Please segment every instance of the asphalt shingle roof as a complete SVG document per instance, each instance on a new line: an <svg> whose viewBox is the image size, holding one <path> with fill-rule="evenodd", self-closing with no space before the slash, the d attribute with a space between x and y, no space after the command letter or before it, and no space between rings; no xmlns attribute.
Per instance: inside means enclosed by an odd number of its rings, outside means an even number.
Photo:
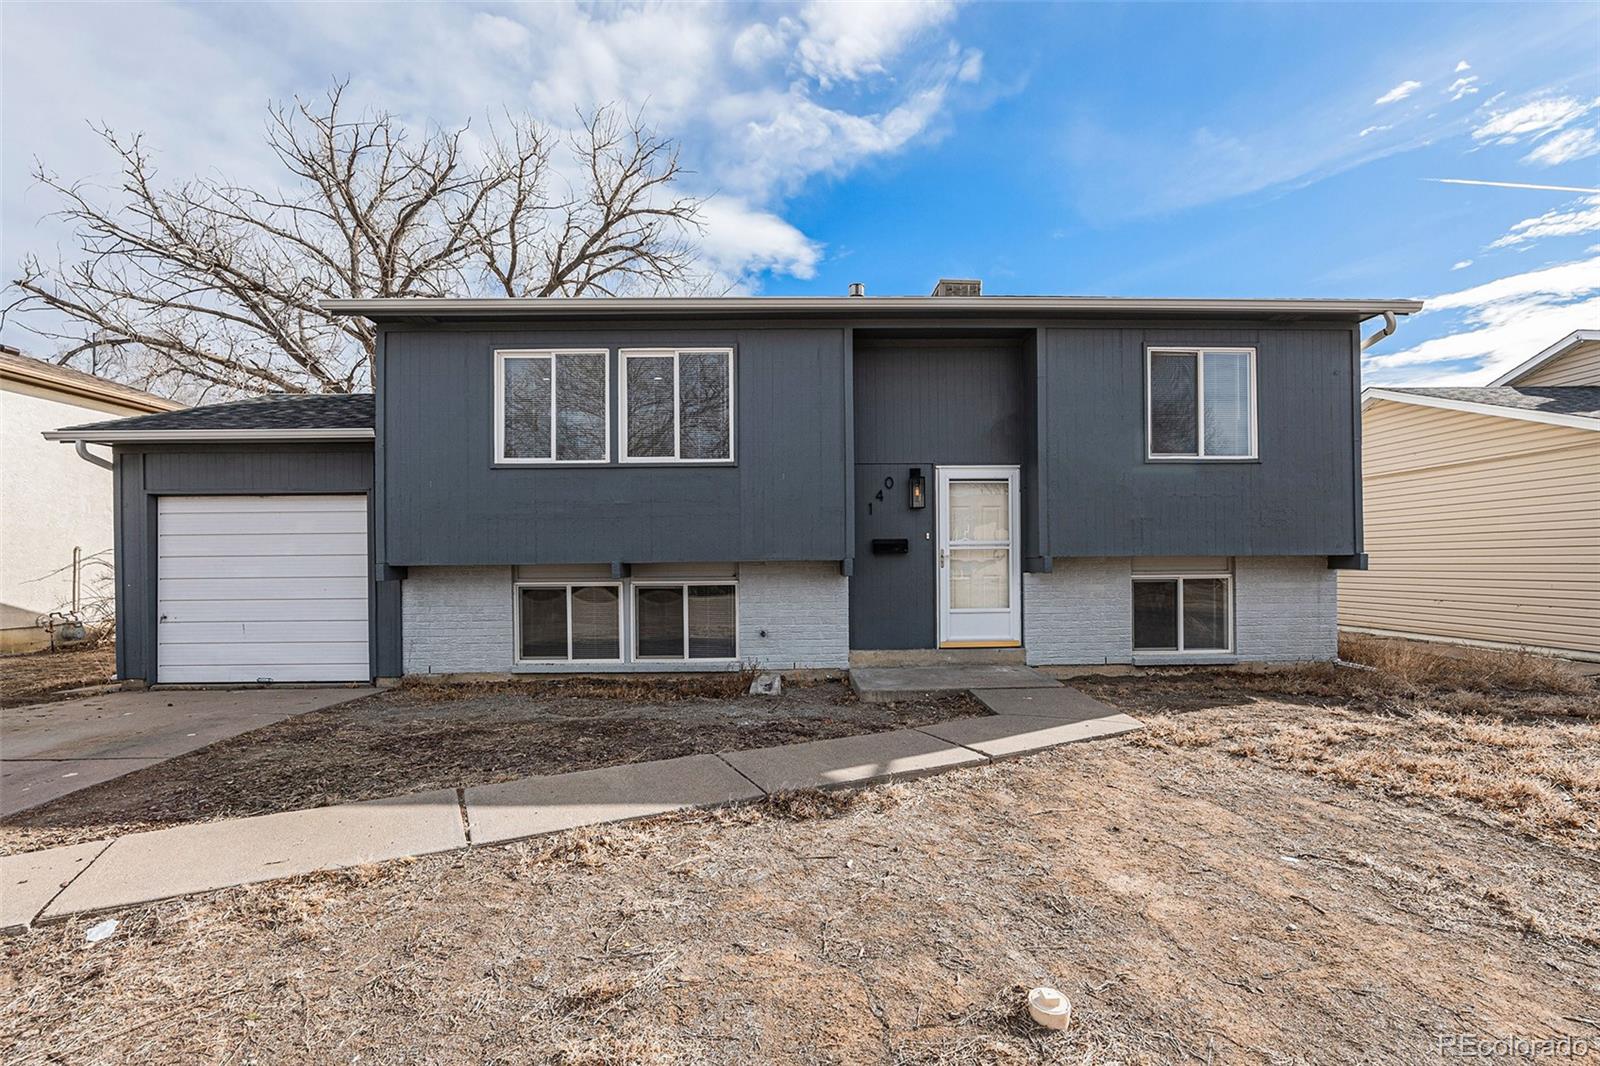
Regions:
<svg viewBox="0 0 1600 1066"><path fill-rule="evenodd" d="M375 423L373 395L369 393L334 395L275 395L69 427L65 431L118 431L271 430L322 429L372 429Z"/></svg>
<svg viewBox="0 0 1600 1066"><path fill-rule="evenodd" d="M1522 410L1600 419L1600 386L1501 386L1493 387L1417 388L1387 388L1383 391L1504 407Z"/></svg>

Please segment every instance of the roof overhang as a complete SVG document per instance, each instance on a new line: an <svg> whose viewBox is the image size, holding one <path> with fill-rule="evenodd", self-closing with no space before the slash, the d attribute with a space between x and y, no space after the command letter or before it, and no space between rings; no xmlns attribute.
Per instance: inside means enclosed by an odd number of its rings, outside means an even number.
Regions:
<svg viewBox="0 0 1600 1066"><path fill-rule="evenodd" d="M88 375L70 375L54 372L54 367L41 363L37 368L9 360L0 364L0 379L10 380L72 396L148 413L158 413L184 409L187 405L135 389L120 387L115 383L98 381Z"/></svg>
<svg viewBox="0 0 1600 1066"><path fill-rule="evenodd" d="M100 444L146 443L292 442L371 441L376 437L373 428L304 428L292 429L119 430L67 429L43 432L42 436L47 440L63 442L82 442Z"/></svg>
<svg viewBox="0 0 1600 1066"><path fill-rule="evenodd" d="M1491 386L1513 385L1519 378L1587 343L1600 342L1600 330L1578 330L1568 335L1490 383Z"/></svg>
<svg viewBox="0 0 1600 1066"><path fill-rule="evenodd" d="M433 298L340 299L322 301L320 307L332 314L364 317L377 321L424 321L450 319L564 319L636 317L658 318L823 317L921 318L988 318L996 316L1109 316L1207 317L1270 316L1288 319L1362 320L1386 313L1409 315L1422 310L1422 301L1393 299L1318 300L1278 299L1217 299L1045 296L932 297L928 296L845 297L711 297Z"/></svg>
<svg viewBox="0 0 1600 1066"><path fill-rule="evenodd" d="M1600 419L1580 415L1546 412L1408 393L1369 387L1362 392L1362 410L1375 401L1381 400L1411 405L1485 415L1600 432Z"/></svg>

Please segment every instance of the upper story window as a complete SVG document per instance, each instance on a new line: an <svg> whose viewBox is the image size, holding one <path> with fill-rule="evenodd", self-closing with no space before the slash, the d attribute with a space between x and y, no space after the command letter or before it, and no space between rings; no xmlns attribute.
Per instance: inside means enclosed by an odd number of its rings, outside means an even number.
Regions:
<svg viewBox="0 0 1600 1066"><path fill-rule="evenodd" d="M621 352L622 406L622 460L638 462L725 462L733 460L733 352L729 349L634 349Z"/></svg>
<svg viewBox="0 0 1600 1066"><path fill-rule="evenodd" d="M1255 349L1251 348L1207 348L1153 348L1148 350L1147 381L1147 457L1154 459L1252 459L1257 457Z"/></svg>
<svg viewBox="0 0 1600 1066"><path fill-rule="evenodd" d="M523 464L608 461L609 457L609 353L603 350L557 350L549 351L496 351L496 458L498 462Z"/></svg>

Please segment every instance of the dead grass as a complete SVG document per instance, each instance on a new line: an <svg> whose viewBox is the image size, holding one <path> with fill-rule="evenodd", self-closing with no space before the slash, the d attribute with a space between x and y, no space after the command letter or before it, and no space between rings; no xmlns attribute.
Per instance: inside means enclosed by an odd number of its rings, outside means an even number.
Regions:
<svg viewBox="0 0 1600 1066"><path fill-rule="evenodd" d="M112 682L115 677L115 652L113 642L107 641L74 646L59 650L0 656L0 707L11 707L46 702L66 690Z"/></svg>

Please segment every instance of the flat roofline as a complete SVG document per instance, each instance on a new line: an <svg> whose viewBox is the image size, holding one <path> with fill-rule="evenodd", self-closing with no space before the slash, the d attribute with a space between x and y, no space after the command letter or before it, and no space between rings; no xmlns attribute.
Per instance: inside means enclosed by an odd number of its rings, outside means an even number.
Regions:
<svg viewBox="0 0 1600 1066"><path fill-rule="evenodd" d="M79 442L104 444L127 443L141 443L315 441L369 441L376 438L373 428L310 427L293 429L282 428L266 429L149 429L140 430L90 429L69 429L46 431L41 434L46 440L61 442Z"/></svg>
<svg viewBox="0 0 1600 1066"><path fill-rule="evenodd" d="M525 319L645 316L671 317L816 315L865 316L981 317L1008 314L1033 315L1264 315L1294 318L1365 319L1383 314L1408 315L1421 311L1423 301L1396 299L1230 299L1039 296L939 297L923 296L847 297L641 297L527 298L397 298L324 300L320 305L328 313L382 320L521 318Z"/></svg>

